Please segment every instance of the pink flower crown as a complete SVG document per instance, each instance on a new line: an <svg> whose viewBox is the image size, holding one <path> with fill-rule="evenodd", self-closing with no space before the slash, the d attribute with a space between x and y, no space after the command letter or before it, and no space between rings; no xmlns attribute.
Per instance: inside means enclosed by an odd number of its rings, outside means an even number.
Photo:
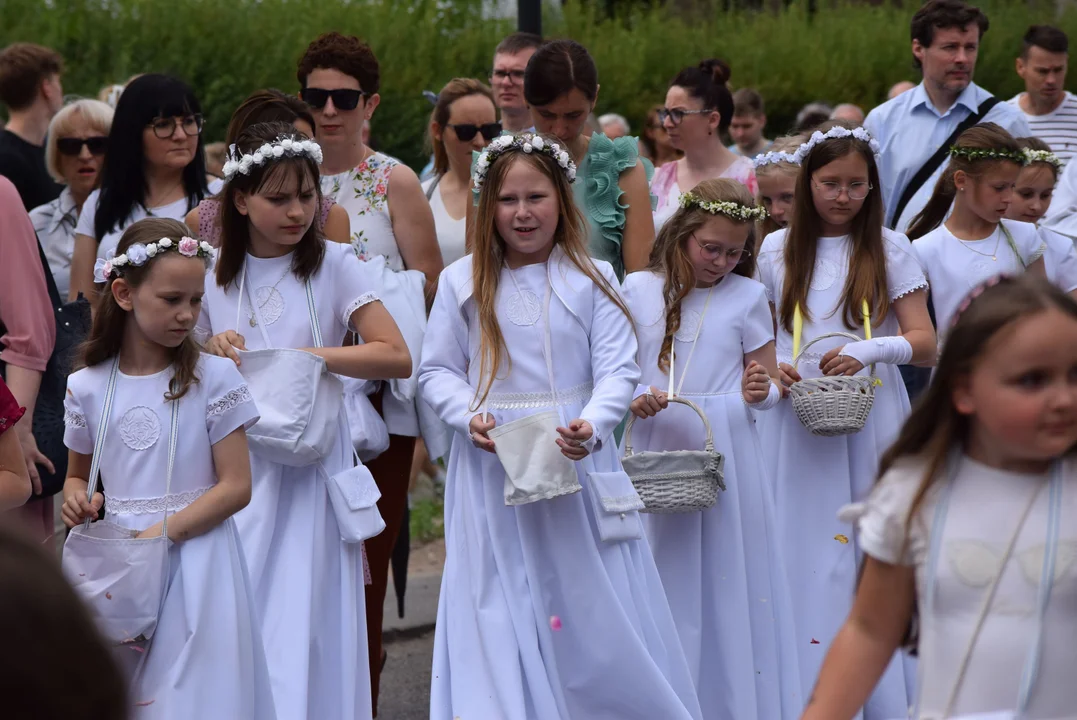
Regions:
<svg viewBox="0 0 1077 720"><path fill-rule="evenodd" d="M96 283L106 283L113 277L122 276L122 268L129 266L142 266L150 259L161 253L174 249L182 255L188 257L199 257L211 262L215 258L215 251L209 243L184 236L176 240L167 237L150 244L135 243L128 247L125 253L110 258L97 260L94 267L94 279Z"/></svg>

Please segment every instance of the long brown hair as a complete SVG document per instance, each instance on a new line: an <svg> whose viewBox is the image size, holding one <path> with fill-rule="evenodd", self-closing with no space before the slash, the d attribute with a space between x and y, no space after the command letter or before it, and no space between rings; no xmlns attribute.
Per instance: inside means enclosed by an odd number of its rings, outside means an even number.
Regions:
<svg viewBox="0 0 1077 720"><path fill-rule="evenodd" d="M1026 274L1018 276L997 278L988 287L972 291L979 293L957 317L944 346L931 384L919 399L905 422L897 439L880 460L879 477L904 458L919 457L926 461L926 470L921 484L914 497L906 523L908 527L932 485L939 479L949 452L967 441L970 428L969 418L957 411L952 402L952 390L973 371L978 361L991 350L990 344L1000 332L1022 319L1053 308L1077 319L1077 301L1045 279Z"/></svg>
<svg viewBox="0 0 1077 720"><path fill-rule="evenodd" d="M89 337L80 348L81 366L91 367L112 359L120 353L126 325L131 319L128 312L119 306L110 289L116 277L115 273L106 281ZM117 246L116 255L124 254L135 243L147 245L167 237L177 244L183 236L193 237L194 233L184 224L172 219L151 217L135 222L126 229ZM178 346L171 351L174 374L165 400L178 400L186 394L191 385L199 381L195 370L200 356L200 348L189 333ZM156 259L151 257L142 266L128 265L123 267L122 277L131 288L138 288L146 279Z"/></svg>
<svg viewBox="0 0 1077 720"><path fill-rule="evenodd" d="M226 287L237 279L246 257L250 242L250 222L248 217L240 213L235 202L237 193L256 194L281 186L290 172L301 189L312 183L319 208L322 198L318 165L312 158L304 155L285 157L250 167L250 174L236 173L221 189L221 241L216 266L216 282L221 287ZM291 271L301 280L309 279L319 268L325 253L325 242L317 223L313 221L294 249ZM252 154L263 145L287 138L297 142L309 139L289 124L280 121L254 124L241 133L236 144L238 151L245 155Z"/></svg>
<svg viewBox="0 0 1077 720"><path fill-rule="evenodd" d="M973 177L979 177L1006 163L1020 164L1017 160L1001 159L973 159L960 155L952 155L946 168L937 181L931 197L921 212L915 216L906 234L912 240L918 239L940 226L947 216L957 194L954 178L956 172L960 170ZM962 133L954 143L954 147L976 150L997 150L1020 153L1020 146L1011 134L995 123L980 123Z"/></svg>
<svg viewBox="0 0 1077 720"><path fill-rule="evenodd" d="M298 120L302 120L309 124L312 129L317 126L309 106L296 96L287 94L275 89L263 89L254 92L243 101L232 114L226 133L225 145L234 144L245 129L255 124L263 122L282 122L292 125Z"/></svg>
<svg viewBox="0 0 1077 720"><path fill-rule="evenodd" d="M499 192L504 179L514 162L527 162L553 182L560 210L559 222L554 234L553 245L562 249L571 263L585 275L631 320L631 313L617 291L596 267L586 250L585 220L575 203L571 186L564 171L551 156L544 152L525 153L518 146L512 146L495 157L487 172L479 197L472 234L472 286L480 324L480 389L476 391L476 409L482 406L488 396L503 359L508 353L496 313L496 296L504 260L505 243L497 232L495 221ZM548 145L558 143L557 139L548 135L540 135ZM507 360L511 369L511 356Z"/></svg>
<svg viewBox="0 0 1077 720"><path fill-rule="evenodd" d="M761 166L755 169L756 178L779 175L796 179L799 175L801 166L791 162L782 161ZM795 134L775 139L767 152L785 152L791 155L795 153L801 144L807 140L807 136L802 134ZM759 224L757 235L760 241L771 233L781 229L780 225L768 215Z"/></svg>
<svg viewBox="0 0 1077 720"><path fill-rule="evenodd" d="M686 247L688 242L693 242L692 236L714 215L694 205L679 208L663 226L652 249L648 270L664 275L665 332L658 359L660 369L668 371L673 342L681 323L681 308L684 300L696 286L695 273ZM691 190L692 194L707 202L732 202L755 208L755 202L747 188L738 181L721 178L702 181ZM753 226L750 231L744 248L750 253L732 272L750 278L754 275L755 266Z"/></svg>
<svg viewBox="0 0 1077 720"><path fill-rule="evenodd" d="M454 78L447 83L438 94L437 102L431 114L430 124L436 123L444 133L449 122L451 111L451 107L456 100L475 95L480 95L490 100L492 107L494 103L494 97L491 88L481 81L469 78ZM443 141L437 138L428 128L428 142L432 151L434 160L434 170L437 175L443 175L449 171L449 159Z"/></svg>
<svg viewBox="0 0 1077 720"><path fill-rule="evenodd" d="M890 310L883 231L884 213L879 175L873 151L867 142L850 137L829 139L814 146L803 161L795 192L793 218L788 227L784 249L785 283L780 304L780 324L790 333L795 309L798 305L805 320L810 318L806 300L815 267L818 240L822 233L822 222L814 204L811 182L813 174L832 162L852 153L858 153L866 161L871 189L860 210L851 221L851 252L848 271L842 294L844 298L843 317L846 327L852 330L862 326L862 301L866 299L876 324L882 321ZM820 126L819 131L823 133L836 126L852 129L857 125L842 121L831 121Z"/></svg>

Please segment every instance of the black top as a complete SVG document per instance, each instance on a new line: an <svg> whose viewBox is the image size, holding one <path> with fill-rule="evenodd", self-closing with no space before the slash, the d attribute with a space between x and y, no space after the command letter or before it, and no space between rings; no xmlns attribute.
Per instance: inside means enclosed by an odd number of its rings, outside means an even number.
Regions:
<svg viewBox="0 0 1077 720"><path fill-rule="evenodd" d="M5 129L0 131L0 174L9 179L17 189L27 211L56 199L62 190L62 186L53 181L45 167L45 147L31 144L12 132Z"/></svg>

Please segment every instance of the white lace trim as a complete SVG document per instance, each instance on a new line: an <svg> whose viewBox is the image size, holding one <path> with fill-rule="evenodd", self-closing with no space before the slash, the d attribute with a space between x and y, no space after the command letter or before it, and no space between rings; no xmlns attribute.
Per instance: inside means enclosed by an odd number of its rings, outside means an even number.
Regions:
<svg viewBox="0 0 1077 720"><path fill-rule="evenodd" d="M893 301L901 298L915 291L928 288L929 286L926 278L922 275L914 279L901 284L890 290L890 300Z"/></svg>
<svg viewBox="0 0 1077 720"><path fill-rule="evenodd" d="M342 316L345 327L351 328L351 317L354 312L360 308L372 302L381 301L377 293L371 291L363 294L351 302L345 309Z"/></svg>
<svg viewBox="0 0 1077 720"><path fill-rule="evenodd" d="M222 414L227 411L232 409L245 402L252 402L252 397L247 385L243 384L227 393L223 396L211 402L207 407L206 415L207 419L214 416Z"/></svg>
<svg viewBox="0 0 1077 720"><path fill-rule="evenodd" d="M1044 254L1046 250L1046 244L1041 242L1039 246L1030 256L1026 262L1026 266L1030 265L1040 259Z"/></svg>
<svg viewBox="0 0 1077 720"><path fill-rule="evenodd" d="M75 428L85 428L87 427L84 415L65 408L63 420L66 427Z"/></svg>
<svg viewBox="0 0 1077 720"><path fill-rule="evenodd" d="M487 408L492 409L532 409L556 407L585 401L589 399L593 390L593 386L590 382L563 390L558 390L556 397L556 403L553 392L519 393L491 393L487 399Z"/></svg>
<svg viewBox="0 0 1077 720"><path fill-rule="evenodd" d="M164 497L124 499L119 499L106 494L105 499L106 512L111 515L138 515L162 513L166 511L175 512L183 509L207 492L211 488L207 487L185 492L170 494Z"/></svg>
<svg viewBox="0 0 1077 720"><path fill-rule="evenodd" d="M191 332L191 336L199 345L203 345L212 337L212 333L207 329L196 326Z"/></svg>

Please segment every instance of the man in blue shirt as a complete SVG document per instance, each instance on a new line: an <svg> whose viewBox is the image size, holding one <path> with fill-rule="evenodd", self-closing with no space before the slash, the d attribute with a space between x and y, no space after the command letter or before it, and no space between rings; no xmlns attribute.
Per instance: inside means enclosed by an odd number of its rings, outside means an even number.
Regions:
<svg viewBox="0 0 1077 720"><path fill-rule="evenodd" d="M912 51L915 65L922 70L923 82L871 111L864 126L881 144L879 167L888 226L904 232L930 198L937 180L946 164L945 156L928 176L920 171L943 146L951 144L951 136L966 119L975 116L988 100L995 103L978 122L995 122L1015 136L1028 136L1030 132L1025 117L1013 106L993 99L992 94L972 82L980 42L988 27L988 19L981 10L960 0L930 0L914 16L911 22ZM917 188L914 180L922 180Z"/></svg>

